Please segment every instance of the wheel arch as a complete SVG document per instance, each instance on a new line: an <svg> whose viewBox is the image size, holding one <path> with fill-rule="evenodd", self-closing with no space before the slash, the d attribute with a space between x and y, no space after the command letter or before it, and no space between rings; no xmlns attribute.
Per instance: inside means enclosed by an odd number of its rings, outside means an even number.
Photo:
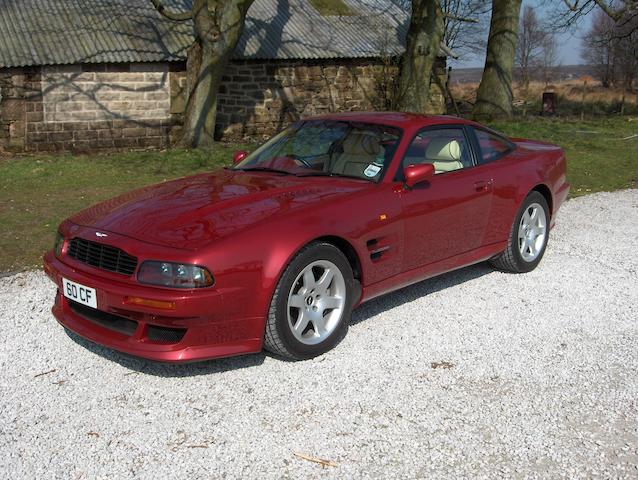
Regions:
<svg viewBox="0 0 638 480"><path fill-rule="evenodd" d="M543 184L539 184L533 187L530 192L535 191L541 194L545 199L548 205L550 215L550 219L553 215L553 200L551 191L547 185Z"/></svg>
<svg viewBox="0 0 638 480"><path fill-rule="evenodd" d="M322 242L330 243L339 249L346 257L353 271L354 278L360 282L362 279L362 268L359 256L351 243L342 237L331 235L330 235L317 238L307 243Z"/></svg>
<svg viewBox="0 0 638 480"><path fill-rule="evenodd" d="M338 235L323 235L302 241L291 253L287 255L284 261L280 260L270 263L271 270L272 286L268 294L271 299L276 287L284 272L292 260L305 248L309 245L319 242L323 242L331 244L342 252L348 261L352 269L355 282L355 295L354 293L355 306L359 302L362 291L363 271L360 258L356 250L350 241Z"/></svg>

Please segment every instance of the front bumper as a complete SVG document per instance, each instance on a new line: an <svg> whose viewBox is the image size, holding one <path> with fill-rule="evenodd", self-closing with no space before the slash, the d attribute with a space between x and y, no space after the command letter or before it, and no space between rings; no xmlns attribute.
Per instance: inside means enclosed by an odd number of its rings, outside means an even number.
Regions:
<svg viewBox="0 0 638 480"><path fill-rule="evenodd" d="M52 312L60 324L88 340L125 353L159 362L190 362L258 352L262 349L264 318L250 318L230 319L224 313L224 305L232 300L233 294L215 289L180 291L119 283L72 267L56 258L51 251L44 256L44 270L58 288ZM77 283L96 289L97 299L99 321L92 315L89 307L79 308L62 295L62 277ZM131 296L175 303L175 308L171 310L161 310L125 303L124 299ZM131 328L121 329L116 325L118 317ZM170 333L162 338L157 336L157 331Z"/></svg>

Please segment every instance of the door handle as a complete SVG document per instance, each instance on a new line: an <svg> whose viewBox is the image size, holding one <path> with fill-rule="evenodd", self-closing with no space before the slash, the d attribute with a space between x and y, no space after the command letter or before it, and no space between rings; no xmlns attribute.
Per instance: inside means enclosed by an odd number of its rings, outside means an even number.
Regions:
<svg viewBox="0 0 638 480"><path fill-rule="evenodd" d="M480 192L485 192L489 191L492 184L492 183L491 179L487 181L478 181L474 183L474 185L475 191Z"/></svg>

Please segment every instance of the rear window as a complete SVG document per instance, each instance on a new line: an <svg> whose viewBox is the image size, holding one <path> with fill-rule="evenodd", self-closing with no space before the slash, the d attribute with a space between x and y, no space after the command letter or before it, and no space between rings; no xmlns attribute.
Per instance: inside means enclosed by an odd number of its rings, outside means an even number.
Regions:
<svg viewBox="0 0 638 480"><path fill-rule="evenodd" d="M495 134L485 131L476 129L475 132L480 148L481 152L479 163L482 164L491 162L500 158L513 150L513 145L505 139Z"/></svg>

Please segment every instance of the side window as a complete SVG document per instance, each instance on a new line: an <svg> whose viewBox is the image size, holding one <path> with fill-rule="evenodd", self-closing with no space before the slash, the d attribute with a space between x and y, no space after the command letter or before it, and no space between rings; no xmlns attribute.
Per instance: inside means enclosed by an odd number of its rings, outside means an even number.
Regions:
<svg viewBox="0 0 638 480"><path fill-rule="evenodd" d="M436 175L472 166L472 161L468 143L462 128L442 128L440 129L431 129L425 130L417 135L410 145L403 160L403 167L413 164L430 163L434 165Z"/></svg>
<svg viewBox="0 0 638 480"><path fill-rule="evenodd" d="M488 163L502 157L510 151L512 150L511 145L503 139L495 135L485 131L476 129L475 133L480 146L481 154L479 161L480 164Z"/></svg>

